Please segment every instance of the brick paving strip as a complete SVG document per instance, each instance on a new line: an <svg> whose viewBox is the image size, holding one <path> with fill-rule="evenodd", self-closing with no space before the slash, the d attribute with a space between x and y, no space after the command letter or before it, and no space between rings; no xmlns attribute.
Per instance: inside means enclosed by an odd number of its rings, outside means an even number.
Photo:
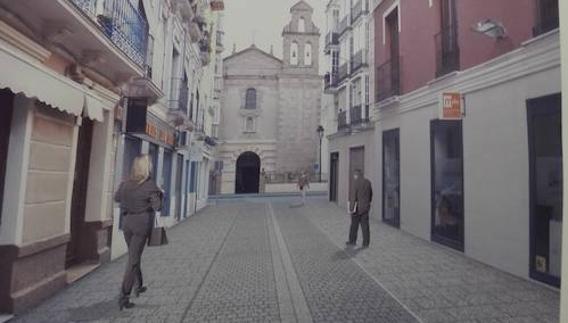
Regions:
<svg viewBox="0 0 568 323"><path fill-rule="evenodd" d="M276 201L273 205L275 215L285 241L306 301L311 312L313 322L415 322L419 321L358 266L349 257L345 251L335 246L326 235L322 232L305 217L306 208L300 207L290 207L289 203Z"/></svg>
<svg viewBox="0 0 568 323"><path fill-rule="evenodd" d="M473 322L486 323L509 322L513 323L558 322L559 308L559 292L541 284L519 278L503 272L469 258L458 252L418 238L380 222L375 210L371 212L371 247L361 252L351 252L350 257L363 268L398 299L425 322ZM306 217L340 247L346 239L349 221L344 210L322 199L313 199L303 210Z"/></svg>
<svg viewBox="0 0 568 323"><path fill-rule="evenodd" d="M266 209L272 225L269 228L270 232L275 275L277 283L280 308L280 315L283 322L296 322L309 323L313 322L311 316L310 312L305 299L287 248L279 226L274 214L271 204L266 204Z"/></svg>
<svg viewBox="0 0 568 323"><path fill-rule="evenodd" d="M188 306L188 310L182 318L183 322L280 322L278 298L272 260L272 252L268 229L269 222L263 204L242 203L234 206L234 211L238 212L233 229L229 231L226 241L223 245L195 298Z"/></svg>

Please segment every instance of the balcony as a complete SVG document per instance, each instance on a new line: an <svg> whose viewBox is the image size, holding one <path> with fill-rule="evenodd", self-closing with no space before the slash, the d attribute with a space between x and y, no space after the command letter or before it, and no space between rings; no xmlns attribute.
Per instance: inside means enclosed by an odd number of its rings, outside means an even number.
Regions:
<svg viewBox="0 0 568 323"><path fill-rule="evenodd" d="M458 43L456 28L449 27L444 29L439 33L435 35L436 55L436 78L460 69L460 53Z"/></svg>
<svg viewBox="0 0 568 323"><path fill-rule="evenodd" d="M342 19L338 26L338 30L339 36L340 38L345 32L351 28L351 22L350 15L348 14Z"/></svg>
<svg viewBox="0 0 568 323"><path fill-rule="evenodd" d="M330 32L326 35L325 42L325 49L324 47L325 54L329 54L331 50L332 47L335 46L339 45L339 34L335 32Z"/></svg>
<svg viewBox="0 0 568 323"><path fill-rule="evenodd" d="M537 20L535 25L533 28L533 34L535 37L555 29L559 27L559 13L558 0L537 0Z"/></svg>
<svg viewBox="0 0 568 323"><path fill-rule="evenodd" d="M349 63L345 63L339 66L337 78L337 83L335 84L338 84L344 80L349 76Z"/></svg>
<svg viewBox="0 0 568 323"><path fill-rule="evenodd" d="M201 61L204 66L208 65L210 62L211 51L210 44L210 39L207 33L208 32L206 32L203 38L199 41L199 45Z"/></svg>
<svg viewBox="0 0 568 323"><path fill-rule="evenodd" d="M368 66L368 59L367 50L363 49L361 50L360 50L351 57L351 75L353 75L358 72L361 68Z"/></svg>
<svg viewBox="0 0 568 323"><path fill-rule="evenodd" d="M214 94L213 98L217 100L221 99L222 94L223 90L223 78L218 76L216 76L214 82Z"/></svg>
<svg viewBox="0 0 568 323"><path fill-rule="evenodd" d="M368 1L366 0L360 0L352 7L351 22L353 24L363 15L368 13Z"/></svg>
<svg viewBox="0 0 568 323"><path fill-rule="evenodd" d="M224 32L222 31L217 31L216 34L216 52L219 53L223 52L224 48L223 41Z"/></svg>
<svg viewBox="0 0 568 323"><path fill-rule="evenodd" d="M361 124L369 122L369 105L364 106L360 104L351 108L350 113L350 117L351 125L361 125Z"/></svg>
<svg viewBox="0 0 568 323"><path fill-rule="evenodd" d="M347 111L340 111L338 114L338 131L342 131L348 129L349 129L349 125L347 122Z"/></svg>
<svg viewBox="0 0 568 323"><path fill-rule="evenodd" d="M168 120L177 125L182 125L188 123L189 119L188 113L189 95L189 86L186 79L176 78L172 78L171 82L170 99L168 103L169 107L168 114Z"/></svg>
<svg viewBox="0 0 568 323"><path fill-rule="evenodd" d="M376 101L379 102L386 99L400 94L400 57L396 57L395 59L392 59L386 62L377 68L376 81Z"/></svg>
<svg viewBox="0 0 568 323"><path fill-rule="evenodd" d="M98 22L102 30L106 35L118 48L138 65L143 66L146 61L148 26L147 22L138 9L134 7L130 1L126 0L118 0L106 1L102 12L97 12L96 0L71 0L71 2L85 14L94 21Z"/></svg>

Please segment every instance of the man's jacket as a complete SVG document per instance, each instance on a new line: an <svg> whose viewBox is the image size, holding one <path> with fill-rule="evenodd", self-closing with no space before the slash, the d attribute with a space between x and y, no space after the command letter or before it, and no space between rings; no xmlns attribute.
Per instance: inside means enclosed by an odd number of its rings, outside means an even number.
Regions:
<svg viewBox="0 0 568 323"><path fill-rule="evenodd" d="M357 207L356 214L359 215L367 214L370 210L372 199L373 193L370 181L364 178L361 178L356 181L355 180L354 197L354 202L357 203Z"/></svg>

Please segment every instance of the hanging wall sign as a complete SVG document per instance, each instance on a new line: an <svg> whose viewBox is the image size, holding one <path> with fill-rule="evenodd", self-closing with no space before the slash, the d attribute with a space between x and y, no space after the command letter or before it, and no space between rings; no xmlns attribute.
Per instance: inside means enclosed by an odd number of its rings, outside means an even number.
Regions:
<svg viewBox="0 0 568 323"><path fill-rule="evenodd" d="M442 120L462 120L464 113L462 95L458 92L446 92L442 93L439 104L439 118Z"/></svg>

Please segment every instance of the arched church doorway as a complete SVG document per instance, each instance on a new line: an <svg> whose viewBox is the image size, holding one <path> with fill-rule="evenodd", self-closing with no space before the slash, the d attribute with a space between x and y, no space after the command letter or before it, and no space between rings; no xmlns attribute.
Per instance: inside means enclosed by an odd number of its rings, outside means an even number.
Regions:
<svg viewBox="0 0 568 323"><path fill-rule="evenodd" d="M236 165L236 184L235 191L237 194L252 193L258 193L259 191L260 159L258 155L252 152L244 152L238 157Z"/></svg>

